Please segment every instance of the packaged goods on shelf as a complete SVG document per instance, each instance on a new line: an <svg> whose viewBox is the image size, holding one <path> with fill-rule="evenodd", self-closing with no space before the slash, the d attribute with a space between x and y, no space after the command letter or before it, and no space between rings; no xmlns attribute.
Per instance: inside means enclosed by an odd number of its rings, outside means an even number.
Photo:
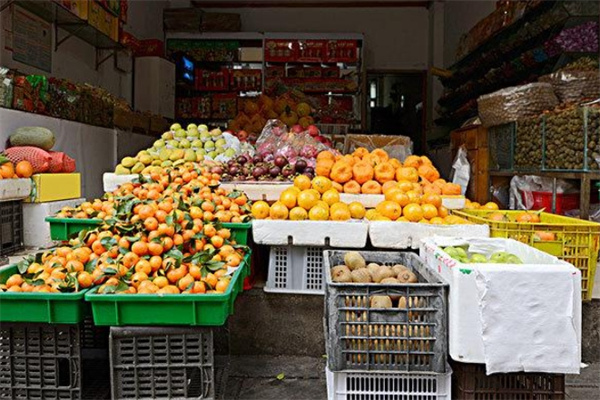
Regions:
<svg viewBox="0 0 600 400"><path fill-rule="evenodd" d="M533 116L541 114L545 110L554 108L558 103L551 84L543 83L532 83L525 85L512 87L504 89L482 96L477 99L479 115L482 121L485 126L494 126L518 120L519 118Z"/></svg>
<svg viewBox="0 0 600 400"><path fill-rule="evenodd" d="M486 363L488 373L525 371L532 372L579 373L581 358L581 295L578 289L581 284L581 274L573 266L550 255L515 240L495 238L485 239L464 236L463 238L429 238L422 241L420 255L431 269L439 272L450 285L449 294L449 355L456 361L472 363ZM504 340L506 331L514 332L509 346ZM523 325L522 315L528 315L528 325ZM557 350L550 352L542 350L546 345ZM532 337L536 338L536 346L530 346ZM534 307L532 298L541 299ZM539 328L553 326L553 329Z"/></svg>

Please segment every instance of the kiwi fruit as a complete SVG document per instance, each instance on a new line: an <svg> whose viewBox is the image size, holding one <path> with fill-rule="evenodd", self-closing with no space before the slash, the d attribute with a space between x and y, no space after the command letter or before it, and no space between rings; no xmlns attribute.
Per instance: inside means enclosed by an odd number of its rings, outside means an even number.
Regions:
<svg viewBox="0 0 600 400"><path fill-rule="evenodd" d="M346 253L344 257L344 262L346 266L350 268L353 271L359 269L366 268L366 264L365 260L360 253L359 253L355 251L351 251L351 252Z"/></svg>
<svg viewBox="0 0 600 400"><path fill-rule="evenodd" d="M342 283L352 282L352 277L350 269L345 265L339 265L332 268L331 271L332 278L334 282L344 282Z"/></svg>
<svg viewBox="0 0 600 400"><path fill-rule="evenodd" d="M406 309L407 307L407 302L406 297L402 296L401 296L398 301L398 308L402 308Z"/></svg>
<svg viewBox="0 0 600 400"><path fill-rule="evenodd" d="M394 274L396 277L402 273L406 271L410 271L410 269L409 268L405 266L400 264L395 264L397 265L392 266L392 270Z"/></svg>
<svg viewBox="0 0 600 400"><path fill-rule="evenodd" d="M392 301L390 297L389 296L381 295L370 296L370 307L373 308L392 308Z"/></svg>
<svg viewBox="0 0 600 400"><path fill-rule="evenodd" d="M374 263L369 263L366 267L370 274L373 275L380 267L378 264Z"/></svg>
<svg viewBox="0 0 600 400"><path fill-rule="evenodd" d="M371 273L372 280L376 283L380 283L383 279L393 277L394 275L390 267L386 266L380 266L372 272Z"/></svg>
<svg viewBox="0 0 600 400"><path fill-rule="evenodd" d="M401 283L396 278L392 277L388 277L383 279L379 282L382 284L397 284Z"/></svg>
<svg viewBox="0 0 600 400"><path fill-rule="evenodd" d="M397 278L401 283L417 283L418 281L417 276L411 271L407 271L398 275Z"/></svg>
<svg viewBox="0 0 600 400"><path fill-rule="evenodd" d="M371 276L366 268L362 268L360 269L356 269L351 272L351 277L353 282L362 283L368 283L372 282Z"/></svg>

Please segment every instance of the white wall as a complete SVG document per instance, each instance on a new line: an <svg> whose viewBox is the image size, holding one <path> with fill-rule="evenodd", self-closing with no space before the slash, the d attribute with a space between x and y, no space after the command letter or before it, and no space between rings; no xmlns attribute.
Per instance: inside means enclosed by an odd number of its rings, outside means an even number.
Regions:
<svg viewBox="0 0 600 400"><path fill-rule="evenodd" d="M206 9L209 12L235 12L241 14L242 31L289 32L355 32L365 34L365 59L367 69L427 69L428 41L428 10L424 8L375 8L281 8Z"/></svg>
<svg viewBox="0 0 600 400"><path fill-rule="evenodd" d="M472 0L468 1L460 0L446 0L444 7L444 63L446 67L451 65L456 59L455 54L461 36L469 31L475 24L488 15L496 8L496 0Z"/></svg>

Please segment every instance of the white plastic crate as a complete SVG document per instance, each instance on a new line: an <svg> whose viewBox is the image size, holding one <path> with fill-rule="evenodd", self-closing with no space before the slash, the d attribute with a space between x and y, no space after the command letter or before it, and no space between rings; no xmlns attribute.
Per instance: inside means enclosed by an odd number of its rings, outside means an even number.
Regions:
<svg viewBox="0 0 600 400"><path fill-rule="evenodd" d="M264 292L281 293L312 294L320 295L324 295L323 256L324 247L282 246L272 246L270 251L268 277L267 282L264 288Z"/></svg>
<svg viewBox="0 0 600 400"><path fill-rule="evenodd" d="M46 217L53 216L64 207L75 207L85 201L84 197L78 199L74 199L40 203L23 203L23 212L24 234L23 239L25 247L30 247L44 249L52 246L56 243L51 239L50 230L50 226L45 220Z"/></svg>
<svg viewBox="0 0 600 400"><path fill-rule="evenodd" d="M451 400L451 371L448 366L447 372L442 374L432 373L405 373L383 372L354 372L350 371L332 372L326 367L326 373L328 400L378 400L382 399L389 400Z"/></svg>
<svg viewBox="0 0 600 400"><path fill-rule="evenodd" d="M369 225L366 221L359 220L343 221L316 221L306 220L302 221L280 220L254 220L252 224L253 235L253 239L256 244L276 246L283 246L292 244L296 246L310 246L352 248L361 248L366 247Z"/></svg>

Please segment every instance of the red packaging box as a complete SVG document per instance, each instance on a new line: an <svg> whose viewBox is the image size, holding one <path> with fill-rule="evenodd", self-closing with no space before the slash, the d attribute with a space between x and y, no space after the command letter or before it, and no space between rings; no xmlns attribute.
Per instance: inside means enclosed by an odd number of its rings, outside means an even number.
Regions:
<svg viewBox="0 0 600 400"><path fill-rule="evenodd" d="M331 40L327 42L327 51L326 62L356 62L358 59L358 42L354 40Z"/></svg>
<svg viewBox="0 0 600 400"><path fill-rule="evenodd" d="M147 39L139 41L139 45L138 49L134 53L134 57L165 57L165 46L163 41L158 39Z"/></svg>
<svg viewBox="0 0 600 400"><path fill-rule="evenodd" d="M268 62L270 61L277 62L285 62L296 61L298 56L298 42L289 40L267 40L265 43L265 49L264 60Z"/></svg>
<svg viewBox="0 0 600 400"><path fill-rule="evenodd" d="M322 40L304 40L298 42L298 54L297 61L304 62L323 62L326 56L326 41Z"/></svg>
<svg viewBox="0 0 600 400"><path fill-rule="evenodd" d="M195 71L195 89L203 91L221 91L229 89L229 70L226 68L222 68L216 71L215 70L197 69Z"/></svg>
<svg viewBox="0 0 600 400"><path fill-rule="evenodd" d="M211 118L220 119L234 118L236 114L237 110L237 93L220 93L212 95Z"/></svg>
<svg viewBox="0 0 600 400"><path fill-rule="evenodd" d="M201 119L207 119L211 117L211 96L202 96L193 98L192 104L193 110L193 117Z"/></svg>
<svg viewBox="0 0 600 400"><path fill-rule="evenodd" d="M130 33L121 30L119 37L119 39L120 43L131 50L134 54L140 50L140 41L134 36Z"/></svg>
<svg viewBox="0 0 600 400"><path fill-rule="evenodd" d="M262 74L261 70L257 69L237 69L229 71L230 85L231 89L235 90L250 91L260 90L262 83Z"/></svg>
<svg viewBox="0 0 600 400"><path fill-rule="evenodd" d="M127 23L128 19L128 0L120 0L120 11L119 20L124 23Z"/></svg>
<svg viewBox="0 0 600 400"><path fill-rule="evenodd" d="M286 71L284 66L270 66L266 67L266 78L281 78L285 77L285 75Z"/></svg>

